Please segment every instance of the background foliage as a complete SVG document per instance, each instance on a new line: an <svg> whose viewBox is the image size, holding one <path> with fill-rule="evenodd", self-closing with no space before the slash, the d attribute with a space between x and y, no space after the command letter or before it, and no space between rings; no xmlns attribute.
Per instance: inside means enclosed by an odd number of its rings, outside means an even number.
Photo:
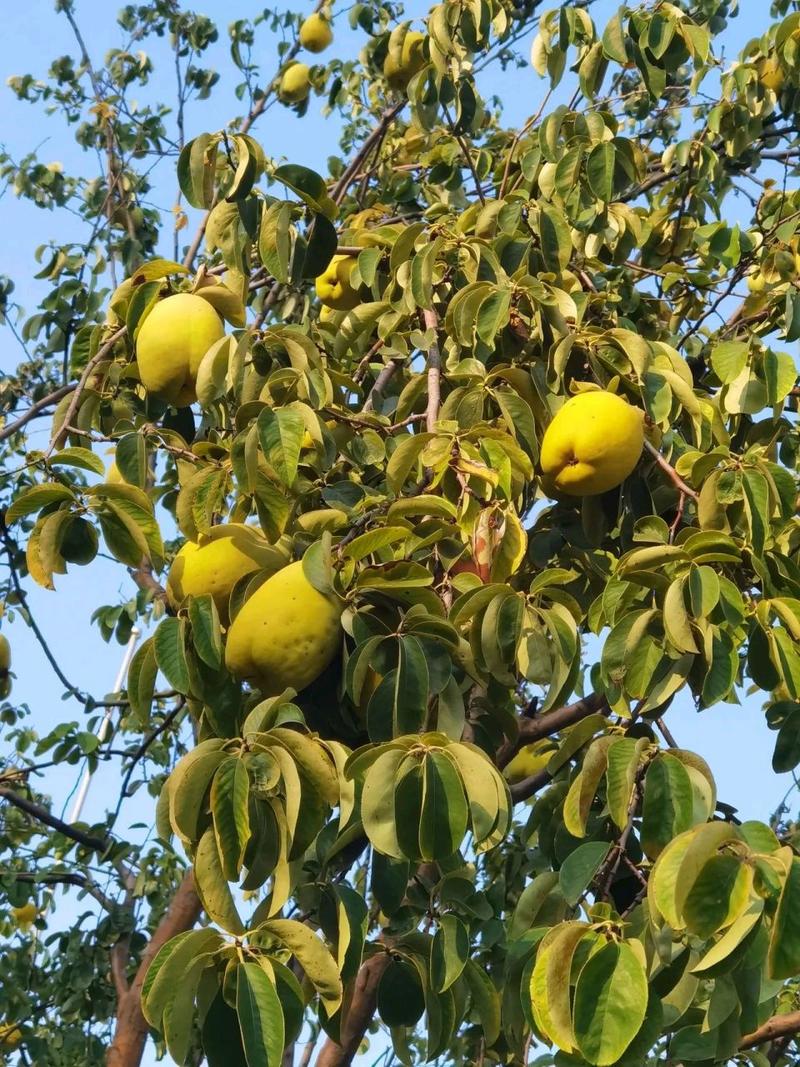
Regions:
<svg viewBox="0 0 800 1067"><path fill-rule="evenodd" d="M712 0L626 7L595 25L592 4L441 3L413 27L425 31L424 65L398 90L382 74L410 31L399 6L367 2L332 13L361 36L358 59L311 56L311 96L294 107L325 106L343 122L340 152L311 171L257 136L257 122L279 103L279 76L299 54L300 14L268 11L230 23L227 44L241 79L225 130L185 129L184 106L217 90L211 54L227 31L171 0L124 7L118 19L125 43L92 66L73 2L57 0L77 43L46 75L12 78L11 91L66 122L99 169L90 175L3 155L2 178L17 195L81 221L83 238L38 249L38 270L49 291L32 317L20 314L10 278L0 286L0 309L26 355L3 383L3 634L31 625L71 702L61 725L47 734L3 678L2 898L6 943L0 1040L9 1063L68 1063L138 1063L148 1028L176 1063L289 1064L299 1035L320 1065L351 1062L376 1012L401 1063L794 1063L800 1026L800 860L794 823L740 822L703 758L678 746L667 724L671 702L686 691L700 710L756 693L775 738L774 770L792 772L800 761L800 582L797 511L799 276L797 4L776 1L737 60L722 48L735 5ZM207 595L170 608L162 585L177 548L249 519L274 547L256 583L295 557L311 583L344 599L341 653L309 688L264 699L227 674L219 610ZM544 429L570 394L599 387L617 392L646 413L647 447L632 477L602 497L548 499L538 472ZM60 575L110 556L136 592L94 613L106 638L126 642L135 623L148 629L121 692L97 697L74 687L25 600L31 582L57 593ZM137 330L158 300L175 291L201 292L225 318L229 334L201 362L195 407L175 410L140 386L136 361ZM65 823L50 810L48 768L117 761L121 788L97 825ZM500 101L482 96L480 72L490 63L528 65L514 44L535 30L530 61L543 80L542 105L519 130L505 128ZM353 258L354 309L323 313L313 284L335 253ZM171 44L178 97L162 104L140 104L157 37ZM50 931L49 916L62 886L101 906L98 925ZM150 838L120 833L121 808L140 786L153 798ZM153 164L175 167L179 191L171 219L150 203ZM546 740L537 769L509 786L500 773L522 746ZM104 743L93 732L109 707L118 725ZM232 617L254 587L248 580L233 589ZM730 222L732 198L748 205L746 224ZM49 420L45 444L30 435L39 418Z"/></svg>

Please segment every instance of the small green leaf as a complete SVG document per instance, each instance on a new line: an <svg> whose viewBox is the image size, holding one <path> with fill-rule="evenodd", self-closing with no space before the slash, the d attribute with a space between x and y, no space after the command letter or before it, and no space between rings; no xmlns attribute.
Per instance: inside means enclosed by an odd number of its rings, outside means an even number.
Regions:
<svg viewBox="0 0 800 1067"><path fill-rule="evenodd" d="M768 976L773 979L786 979L796 976L800 970L800 859L793 856L790 868L786 876L771 932L768 956Z"/></svg>
<svg viewBox="0 0 800 1067"><path fill-rule="evenodd" d="M559 886L568 904L575 906L601 866L609 850L609 844L605 842L587 842L576 849L563 861L559 873Z"/></svg>
<svg viewBox="0 0 800 1067"><path fill-rule="evenodd" d="M436 992L442 992L451 986L460 976L469 957L470 947L469 935L466 927L454 914L442 915L431 945L431 982Z"/></svg>
<svg viewBox="0 0 800 1067"><path fill-rule="evenodd" d="M160 623L154 635L154 646L156 661L159 668L171 686L179 692L187 693L190 686L189 670L186 658L186 625L184 619L166 618Z"/></svg>

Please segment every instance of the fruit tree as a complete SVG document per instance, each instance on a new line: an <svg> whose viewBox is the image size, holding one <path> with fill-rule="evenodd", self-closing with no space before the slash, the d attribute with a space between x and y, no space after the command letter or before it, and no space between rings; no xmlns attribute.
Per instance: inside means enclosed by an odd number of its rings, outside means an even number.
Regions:
<svg viewBox="0 0 800 1067"><path fill-rule="evenodd" d="M800 834L788 803L759 822L739 817L736 796L718 796L714 765L682 745L674 709L717 710L728 735L746 721L774 734L774 772L800 765L800 557L797 341L800 337L800 11L795 1L704 0L543 4L536 0L443 0L429 9L380 0L271 11L250 0L231 0L227 30L177 0L144 0L124 6L102 59L81 0L56 0L52 22L75 43L43 76L12 76L9 91L76 137L75 168L0 153L0 174L9 192L53 212L53 240L35 253L40 307L23 314L11 278L0 279L5 350L20 352L0 384L3 483L0 501L0 933L4 937L0 1058L39 1067L136 1067L147 1047L177 1064L243 1067L364 1064L783 1065L800 1062ZM143 633L119 692L88 692L78 619L70 664L53 655L46 609L80 567L102 635L125 646L135 624ZM65 693L55 729L35 702L16 703L16 637L28 627ZM116 768L116 785L71 821L51 783L60 767ZM340 148L309 167L307 151L321 129L336 129ZM207 118L224 93L219 64L237 81L222 125ZM116 568L111 604L91 581L98 567Z"/></svg>

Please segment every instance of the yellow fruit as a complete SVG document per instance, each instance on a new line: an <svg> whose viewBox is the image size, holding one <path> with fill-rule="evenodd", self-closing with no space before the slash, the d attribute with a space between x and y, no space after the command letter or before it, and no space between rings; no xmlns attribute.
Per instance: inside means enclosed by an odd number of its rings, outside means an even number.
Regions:
<svg viewBox="0 0 800 1067"><path fill-rule="evenodd" d="M394 90L404 90L413 76L424 66L426 62L423 49L425 37L421 32L411 31L406 34L402 44L400 56L395 56L392 52L388 54L384 63L383 73L389 84Z"/></svg>
<svg viewBox="0 0 800 1067"><path fill-rule="evenodd" d="M6 672L9 670L11 663L11 650L9 640L2 634L0 634L0 672Z"/></svg>
<svg viewBox="0 0 800 1067"><path fill-rule="evenodd" d="M299 39L302 46L308 51L316 54L325 50L332 42L333 36L329 20L318 13L314 13L304 20L300 28Z"/></svg>
<svg viewBox="0 0 800 1067"><path fill-rule="evenodd" d="M239 611L229 630L226 649L226 665L234 675L260 688L264 695L276 695L289 687L299 692L312 682L328 665L337 653L341 638L340 618L342 607L335 599L322 595L306 579L301 562L295 562L279 571L258 588Z"/></svg>
<svg viewBox="0 0 800 1067"><path fill-rule="evenodd" d="M357 261L353 256L334 256L330 263L324 272L316 278L315 286L317 295L322 304L334 310L348 310L357 306L360 302L358 291L350 284L350 278Z"/></svg>
<svg viewBox="0 0 800 1067"><path fill-rule="evenodd" d="M22 906L10 909L15 923L18 928L24 931L29 929L32 925L38 914L38 910L34 902L29 902Z"/></svg>
<svg viewBox="0 0 800 1067"><path fill-rule="evenodd" d="M615 394L605 391L590 391L573 396L556 414L544 435L540 459L542 473L555 490L573 496L597 495L621 484L633 471L641 454L644 441L643 413Z"/></svg>
<svg viewBox="0 0 800 1067"><path fill-rule="evenodd" d="M173 610L177 610L187 596L212 595L223 625L227 623L229 597L236 583L245 576L264 569L266 551L271 552L270 547L257 531L243 524L232 524L217 528L221 534L200 545L188 541L179 551L170 570L166 588L168 600Z"/></svg>
<svg viewBox="0 0 800 1067"><path fill-rule="evenodd" d="M200 364L210 347L224 335L224 327L221 319L208 301L194 294L181 293L166 298L155 305L140 328L136 342L137 360L141 381L147 391L178 407L193 403L196 398L195 381Z"/></svg>
<svg viewBox="0 0 800 1067"><path fill-rule="evenodd" d="M544 770L557 747L551 740L547 739L542 741L535 742L522 748L503 770L503 775L510 784L518 783Z"/></svg>
<svg viewBox="0 0 800 1067"><path fill-rule="evenodd" d="M293 63L285 71L281 78L278 91L280 99L287 103L296 103L304 101L309 96L310 86L310 69L306 64L298 63Z"/></svg>
<svg viewBox="0 0 800 1067"><path fill-rule="evenodd" d="M14 1023L0 1024L0 1049L5 1050L13 1050L18 1046L22 1038L22 1034L18 1026Z"/></svg>

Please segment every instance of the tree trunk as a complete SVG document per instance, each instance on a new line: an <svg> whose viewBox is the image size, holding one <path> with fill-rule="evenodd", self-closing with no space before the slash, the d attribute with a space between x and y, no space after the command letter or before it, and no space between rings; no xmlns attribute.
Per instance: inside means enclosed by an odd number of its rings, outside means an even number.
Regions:
<svg viewBox="0 0 800 1067"><path fill-rule="evenodd" d="M363 964L356 978L353 994L341 1028L341 1045L328 1038L316 1059L315 1067L347 1067L351 1064L365 1033L375 1014L377 998L377 990L380 980L390 961L389 953L383 952L371 957Z"/></svg>
<svg viewBox="0 0 800 1067"><path fill-rule="evenodd" d="M149 1028L142 1013L141 1002L141 991L149 964L163 945L171 938L193 927L201 914L202 907L195 889L192 871L188 869L167 910L144 951L135 977L125 993L119 998L114 1038L107 1054L107 1067L136 1067L140 1064Z"/></svg>

